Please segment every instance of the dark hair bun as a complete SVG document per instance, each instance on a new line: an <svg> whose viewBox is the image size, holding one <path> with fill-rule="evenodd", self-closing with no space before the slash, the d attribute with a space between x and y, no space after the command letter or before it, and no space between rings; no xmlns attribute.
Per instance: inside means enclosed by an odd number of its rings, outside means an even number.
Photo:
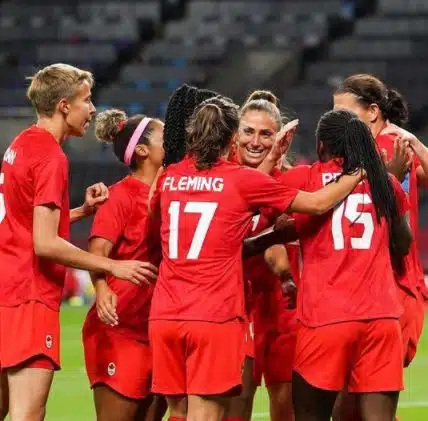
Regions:
<svg viewBox="0 0 428 421"><path fill-rule="evenodd" d="M393 89L388 89L388 99L386 107L386 117L390 122L399 126L403 126L407 123L409 118L408 107L406 102L401 94L397 91Z"/></svg>

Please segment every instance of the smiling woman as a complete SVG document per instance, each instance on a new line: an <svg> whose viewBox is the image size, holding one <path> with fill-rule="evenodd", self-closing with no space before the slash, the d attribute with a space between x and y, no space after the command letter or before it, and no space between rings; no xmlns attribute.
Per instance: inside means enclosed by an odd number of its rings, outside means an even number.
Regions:
<svg viewBox="0 0 428 421"><path fill-rule="evenodd" d="M253 167L258 167L264 160L274 144L276 134L280 131L282 123L282 118L278 106L278 101L274 94L268 91L255 91L250 96L242 107L239 129L237 140L237 152L238 158L241 164Z"/></svg>

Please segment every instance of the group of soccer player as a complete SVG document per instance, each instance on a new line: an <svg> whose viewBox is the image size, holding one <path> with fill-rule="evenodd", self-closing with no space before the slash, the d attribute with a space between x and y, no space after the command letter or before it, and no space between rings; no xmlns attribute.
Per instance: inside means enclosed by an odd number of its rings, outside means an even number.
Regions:
<svg viewBox="0 0 428 421"><path fill-rule="evenodd" d="M168 404L170 421L250 421L255 392L263 377L269 393L271 421L393 421L400 391L403 387L403 370L414 358L423 324L426 291L417 250L418 186L428 184L428 150L415 136L402 128L408 117L403 97L372 75L354 75L346 79L334 94L334 109L321 116L316 131L317 163L292 167L286 157L299 121L284 122L276 97L270 92L256 91L240 106L221 94L184 85L173 92L164 121L142 115L130 116L117 109L106 110L95 117L95 134L100 140L111 143L117 159L129 168L129 175L109 188L100 182L86 189L84 206L69 210L68 161L60 146L70 136L83 136L96 112L91 100L92 74L69 65L54 63L33 75L27 92L37 114L37 123L17 135L4 155L0 175L0 259L3 275L0 281L0 420L8 415L12 421L43 420L54 371L59 369L59 310L66 265L90 271L97 299L88 313L82 331L86 368L99 421L124 421L161 420ZM68 243L69 224L94 214L88 253Z"/></svg>

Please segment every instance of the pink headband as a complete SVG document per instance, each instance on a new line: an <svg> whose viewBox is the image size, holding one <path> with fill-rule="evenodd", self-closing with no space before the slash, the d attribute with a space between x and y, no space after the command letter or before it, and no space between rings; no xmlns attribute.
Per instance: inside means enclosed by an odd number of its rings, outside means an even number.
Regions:
<svg viewBox="0 0 428 421"><path fill-rule="evenodd" d="M135 148L141 136L145 129L152 119L148 117L144 117L138 125L132 135L127 146L124 156L124 163L129 166L130 165Z"/></svg>

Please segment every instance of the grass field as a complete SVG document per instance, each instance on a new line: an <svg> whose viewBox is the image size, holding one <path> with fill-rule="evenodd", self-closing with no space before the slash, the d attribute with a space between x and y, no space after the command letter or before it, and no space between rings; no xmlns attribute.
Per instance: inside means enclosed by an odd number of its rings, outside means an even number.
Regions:
<svg viewBox="0 0 428 421"><path fill-rule="evenodd" d="M51 421L91 421L95 419L91 392L88 386L84 365L80 331L86 312L86 308L74 308L65 305L62 309L62 362L63 370L56 374L54 381L52 393L50 397L46 420ZM406 373L406 391L401 394L399 414L401 421L428 421L428 328L427 328L421 341L417 357ZM253 420L268 420L268 400L264 389L259 389L256 399Z"/></svg>

